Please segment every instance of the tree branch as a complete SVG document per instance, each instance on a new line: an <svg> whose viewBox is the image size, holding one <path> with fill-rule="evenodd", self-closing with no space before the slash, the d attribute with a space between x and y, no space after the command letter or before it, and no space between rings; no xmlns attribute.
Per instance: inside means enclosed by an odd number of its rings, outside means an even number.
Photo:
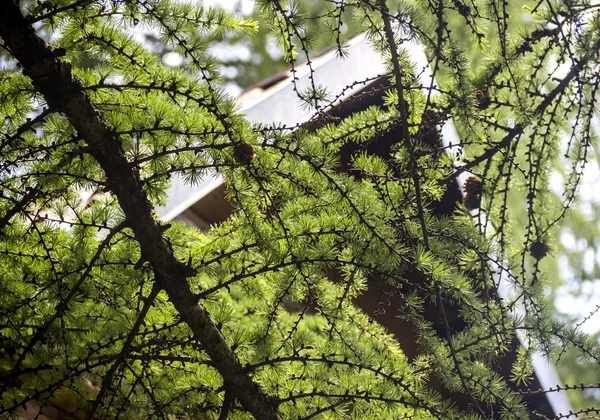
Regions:
<svg viewBox="0 0 600 420"><path fill-rule="evenodd" d="M429 249L428 233L425 218L425 214L422 197L421 186L421 181L418 172L417 164L414 153L414 145L410 136L408 128L408 113L406 101L404 97L404 87L402 83L403 72L400 66L400 60L396 44L394 39L394 35L390 20L389 10L386 4L385 0L378 0L378 5L383 20L385 37L388 47L390 51L396 90L398 99L398 109L400 113L403 136L403 140L407 147L409 153L410 163L410 173L415 189L415 198L417 210L417 214L420 224L423 236L423 241L426 249Z"/></svg>
<svg viewBox="0 0 600 420"><path fill-rule="evenodd" d="M89 413L90 418L94 418L96 412L102 403L103 398L110 389L112 385L112 381L117 371L128 356L131 351L131 345L133 341L144 321L148 312L152 306L157 296L161 289L158 283L155 283L149 296L147 297L134 325L129 332L120 352L104 377L101 388L94 402L91 410Z"/></svg>
<svg viewBox="0 0 600 420"><path fill-rule="evenodd" d="M0 18L0 36L4 41L7 48L22 67L23 73L31 78L37 91L43 95L51 108L64 113L74 127L89 146L89 151L104 170L110 188L115 194L140 247L143 257L151 263L160 285L166 292L182 319L189 327L215 365L226 385L246 409L259 419L278 420L277 406L243 369L239 360L203 306L198 303L187 282L187 278L195 274L194 270L177 260L162 234L162 230L153 215L153 209L142 188L139 180L129 166L118 137L104 122L101 115L86 96L80 83L73 78L70 65L59 61L53 54L51 49L35 32L28 21L23 16L16 0L4 1Z"/></svg>
<svg viewBox="0 0 600 420"><path fill-rule="evenodd" d="M478 156L464 163L463 165L441 181L443 183L449 182L462 173L476 166L481 163L490 159L501 150L509 145L514 139L523 134L524 130L529 126L529 123L521 123L510 129L503 139L487 150ZM557 96L565 92L568 86L587 64L593 55L587 54L582 59L575 63L568 73L550 93L546 95L543 101L538 105L533 114L533 117L538 117L542 115L546 109L554 100ZM529 122L535 119L530 117Z"/></svg>

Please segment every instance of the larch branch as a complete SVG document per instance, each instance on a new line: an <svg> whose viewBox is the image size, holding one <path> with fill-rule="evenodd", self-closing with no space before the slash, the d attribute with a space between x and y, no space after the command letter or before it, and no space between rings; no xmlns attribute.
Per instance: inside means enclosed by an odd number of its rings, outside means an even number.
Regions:
<svg viewBox="0 0 600 420"><path fill-rule="evenodd" d="M53 54L51 49L35 32L30 23L23 16L16 1L3 1L0 16L0 35L9 51L22 67L23 73L31 78L37 91L43 95L51 108L65 115L89 147L89 151L103 169L110 188L115 194L140 247L142 255L152 266L157 278L182 319L189 327L215 365L223 379L227 388L256 419L278 420L277 405L243 369L242 365L205 308L199 303L188 285L187 278L194 275L194 271L185 264L178 261L163 235L160 225L153 215L153 209L144 192L139 180L131 169L122 149L118 136L104 123L102 116L85 94L82 85L73 77L70 65L59 61Z"/></svg>

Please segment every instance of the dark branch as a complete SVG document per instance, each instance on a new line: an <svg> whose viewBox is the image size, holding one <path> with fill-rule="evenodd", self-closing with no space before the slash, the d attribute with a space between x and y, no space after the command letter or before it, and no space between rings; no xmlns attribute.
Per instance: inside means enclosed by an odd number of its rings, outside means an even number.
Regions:
<svg viewBox="0 0 600 420"><path fill-rule="evenodd" d="M442 180L442 182L449 182L462 173L476 166L481 163L490 159L501 150L510 145L514 139L523 134L524 130L529 126L529 123L520 123L510 130L503 139L487 150L480 155L467 162L451 174ZM587 55L573 65L569 72L560 82L545 98L534 111L533 117L537 117L542 116L546 109L560 94L564 93L568 86L579 74L587 64L592 57L591 53ZM535 121L535 118L530 118L529 121Z"/></svg>
<svg viewBox="0 0 600 420"><path fill-rule="evenodd" d="M60 62L53 54L51 49L35 32L14 1L6 1L0 16L0 35L9 51L20 64L24 74L31 78L36 89L44 96L50 107L65 114L71 123L88 145L91 153L103 169L111 189L117 197L128 223L140 245L142 255L152 266L158 279L180 315L200 342L222 376L226 385L245 408L257 418L268 420L278 419L277 408L264 391L244 372L240 362L204 307L198 303L187 282L187 278L195 274L188 266L177 260L165 239L159 224L154 218L152 206L145 194L138 179L132 170L124 154L118 137L104 122L101 115L86 96L80 83L73 78L70 65Z"/></svg>

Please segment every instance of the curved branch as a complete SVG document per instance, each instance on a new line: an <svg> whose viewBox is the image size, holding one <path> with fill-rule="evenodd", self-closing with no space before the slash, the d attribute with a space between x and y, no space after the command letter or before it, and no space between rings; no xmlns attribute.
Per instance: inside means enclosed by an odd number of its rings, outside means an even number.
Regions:
<svg viewBox="0 0 600 420"><path fill-rule="evenodd" d="M109 187L114 192L141 249L142 257L151 263L160 286L164 289L183 320L202 344L205 351L214 362L226 385L245 408L257 418L268 420L278 420L277 406L252 378L244 371L242 365L205 308L198 303L186 280L196 272L177 259L164 237L161 227L154 217L152 206L142 189L140 181L130 167L117 136L104 122L101 115L85 94L82 85L73 77L70 65L59 61L53 54L51 49L35 32L30 23L22 15L17 1L5 1L0 18L0 35L11 54L19 61L25 75L31 78L36 89L44 96L50 107L64 114L89 146L89 151L105 172Z"/></svg>
<svg viewBox="0 0 600 420"><path fill-rule="evenodd" d="M490 159L497 153L509 145L514 139L523 134L529 123L520 123L508 131L504 138L493 146L468 162L463 165L441 181L441 183L449 182L462 173L476 166L481 163ZM592 54L587 54L580 60L573 65L569 72L549 94L545 96L544 100L540 103L534 111L533 116L539 117L544 113L546 109L560 94L564 93L568 86L579 74L584 68L592 57ZM599 46L597 42L596 49ZM532 117L529 121L533 121Z"/></svg>

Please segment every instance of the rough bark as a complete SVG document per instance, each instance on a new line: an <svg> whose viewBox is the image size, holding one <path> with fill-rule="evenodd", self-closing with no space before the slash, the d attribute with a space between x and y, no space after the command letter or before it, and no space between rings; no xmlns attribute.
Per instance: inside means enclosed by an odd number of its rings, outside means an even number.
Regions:
<svg viewBox="0 0 600 420"><path fill-rule="evenodd" d="M102 116L85 94L80 83L74 79L69 65L58 60L53 54L52 50L37 34L22 14L15 0L2 0L0 18L0 37L4 40L5 46L21 66L24 74L30 77L37 91L43 95L51 108L64 114L89 146L89 151L104 170L109 187L115 195L140 246L143 257L152 265L155 276L184 321L199 341L223 378L226 387L255 418L263 420L278 419L277 406L261 388L244 371L240 362L204 307L198 303L187 282L187 277L193 275L193 270L176 259L164 237L160 226L153 216L152 205L148 200L135 173L130 169L117 137L103 121Z"/></svg>

